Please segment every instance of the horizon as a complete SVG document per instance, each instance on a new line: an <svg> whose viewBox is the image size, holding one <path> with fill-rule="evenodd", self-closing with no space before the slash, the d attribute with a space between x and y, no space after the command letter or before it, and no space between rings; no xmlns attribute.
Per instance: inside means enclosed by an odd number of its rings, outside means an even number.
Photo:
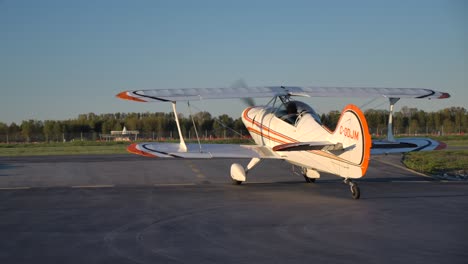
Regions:
<svg viewBox="0 0 468 264"><path fill-rule="evenodd" d="M30 120L42 122L47 121L56 121L61 122L73 120L77 120L81 115L86 115L93 114L97 116L111 115L118 114L127 114L125 115L134 114L148 114L146 113L154 114L158 113L169 114L173 114L172 110L168 111L157 111L135 112L117 112L95 113L93 112L79 113L72 117L63 119L25 119L18 122L4 122L0 119L0 123L3 123L9 126L14 123L19 126L20 126L23 121L30 121ZM208 112L212 118L216 118L222 115L227 115L234 120L235 120L241 117L240 114L235 116L230 115L226 113L214 114L208 111L200 111L192 109L190 113L187 106L182 106L184 111L180 111L178 106L177 112L179 115L182 114L183 118L187 118L191 115L194 115L200 112ZM394 113L398 113L402 111L403 108L414 109L418 111L423 111L426 113L433 113L437 112L453 107L457 108L461 108L467 110L466 108L459 106L451 106L447 108L435 110L436 111L427 111L420 109L416 107L412 107L407 105L403 105L399 109L394 111ZM325 112L321 112L317 111L319 115L325 114L326 116L332 112L340 112L341 114L342 109L336 109ZM384 111L389 112L389 109L378 109L368 108L362 111L365 113L369 110L373 110Z"/></svg>
<svg viewBox="0 0 468 264"><path fill-rule="evenodd" d="M464 1L423 0L382 2L378 1L343 1L321 2L295 1L286 3L281 1L240 1L224 3L212 0L192 2L155 2L97 1L67 2L50 0L38 1L7 1L0 1L0 31L4 37L0 43L0 85L2 92L0 99L0 122L9 123L27 120L66 120L85 113L148 112L170 112L170 104L144 104L119 100L114 95L125 90L197 87L229 87L235 80L244 79L249 86L287 85L291 86L421 87L450 93L452 97L444 100L402 100L395 105L396 112L406 105L429 112L451 107L467 108L468 36L466 32L468 24L468 3ZM311 98L304 101L321 113L342 109L348 103L377 109L389 109L386 100L362 100L351 98ZM245 106L238 100L190 102L215 116L226 114L237 118ZM178 108L184 111L182 102Z"/></svg>

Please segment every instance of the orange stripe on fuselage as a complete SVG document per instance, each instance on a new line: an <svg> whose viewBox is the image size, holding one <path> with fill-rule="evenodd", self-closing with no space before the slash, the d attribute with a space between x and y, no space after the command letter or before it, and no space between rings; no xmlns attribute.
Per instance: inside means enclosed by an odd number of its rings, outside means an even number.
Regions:
<svg viewBox="0 0 468 264"><path fill-rule="evenodd" d="M248 116L248 112L254 107L249 107L251 108L247 108L244 112L244 119L245 119L255 125L262 131L264 130L270 133L282 138L287 141L280 140L280 141L276 140L274 141L286 143L298 142L300 142L296 140L283 134L271 129L268 127L263 125L263 124L256 121L255 121ZM267 136L262 132L262 136Z"/></svg>
<svg viewBox="0 0 468 264"><path fill-rule="evenodd" d="M276 142L284 144L291 143L291 142L284 141L280 139L275 138L265 134L260 131L255 129L251 127L247 127L247 130L261 136L262 137L267 139L272 140Z"/></svg>

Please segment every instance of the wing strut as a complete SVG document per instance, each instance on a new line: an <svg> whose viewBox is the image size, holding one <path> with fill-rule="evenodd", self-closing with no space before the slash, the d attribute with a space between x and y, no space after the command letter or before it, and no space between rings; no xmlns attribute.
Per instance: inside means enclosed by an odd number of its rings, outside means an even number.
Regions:
<svg viewBox="0 0 468 264"><path fill-rule="evenodd" d="M200 154L201 152L202 154L202 148L200 140L197 129L195 121L193 117L192 111L190 105L190 101L187 101L188 106L190 114L190 115L194 128L198 143L199 147Z"/></svg>
<svg viewBox="0 0 468 264"><path fill-rule="evenodd" d="M187 150L188 150L182 134L180 125L177 112L176 109L176 102L174 101L172 101L172 106L175 117L175 119L179 135L180 139L180 144L179 151L182 152L187 152Z"/></svg>
<svg viewBox="0 0 468 264"><path fill-rule="evenodd" d="M387 141L392 142L396 142L396 141L393 134L393 119L394 105L401 99L399 98L391 98L393 97L389 98L390 106L390 110L388 123L387 140Z"/></svg>

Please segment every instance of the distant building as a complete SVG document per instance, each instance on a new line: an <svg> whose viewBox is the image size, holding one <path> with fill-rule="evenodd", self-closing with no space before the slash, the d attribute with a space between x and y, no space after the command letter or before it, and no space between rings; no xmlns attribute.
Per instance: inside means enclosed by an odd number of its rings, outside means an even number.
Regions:
<svg viewBox="0 0 468 264"><path fill-rule="evenodd" d="M125 126L124 127L122 131L111 131L111 134L102 134L100 135L102 140L109 141L133 141L131 140L136 141L139 133L139 131L135 130L127 130Z"/></svg>

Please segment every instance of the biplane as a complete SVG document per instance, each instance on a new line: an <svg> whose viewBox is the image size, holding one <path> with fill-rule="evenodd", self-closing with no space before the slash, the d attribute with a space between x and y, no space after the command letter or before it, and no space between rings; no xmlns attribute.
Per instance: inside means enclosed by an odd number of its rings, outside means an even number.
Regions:
<svg viewBox="0 0 468 264"><path fill-rule="evenodd" d="M331 173L344 179L344 183L349 184L353 199L359 199L361 191L354 180L364 176L368 168L371 155L417 151L431 151L445 148L445 144L429 138L394 138L392 131L392 122L395 103L401 98L424 99L441 99L450 97L449 93L420 88L311 87L281 86L263 86L259 87L231 88L196 88L137 90L120 92L117 97L138 102L166 102L171 103L181 143L136 143L128 146L127 151L147 157L204 159L223 158L243 158L251 160L245 168L237 162L231 165L230 174L234 184L240 184L246 181L247 173L263 159L274 159L283 160L297 166L307 182L313 182L320 177L320 172ZM176 106L177 101L195 101L213 99L231 99L233 98L272 98L267 104L262 106L251 106L245 109L241 115L244 124L256 145L208 144L186 143L181 132ZM302 97L352 97L367 98L386 97L389 102L388 134L386 140L372 140L364 114L357 106L350 104L344 107L336 127L333 131L323 125L319 116L311 106L297 99Z"/></svg>

